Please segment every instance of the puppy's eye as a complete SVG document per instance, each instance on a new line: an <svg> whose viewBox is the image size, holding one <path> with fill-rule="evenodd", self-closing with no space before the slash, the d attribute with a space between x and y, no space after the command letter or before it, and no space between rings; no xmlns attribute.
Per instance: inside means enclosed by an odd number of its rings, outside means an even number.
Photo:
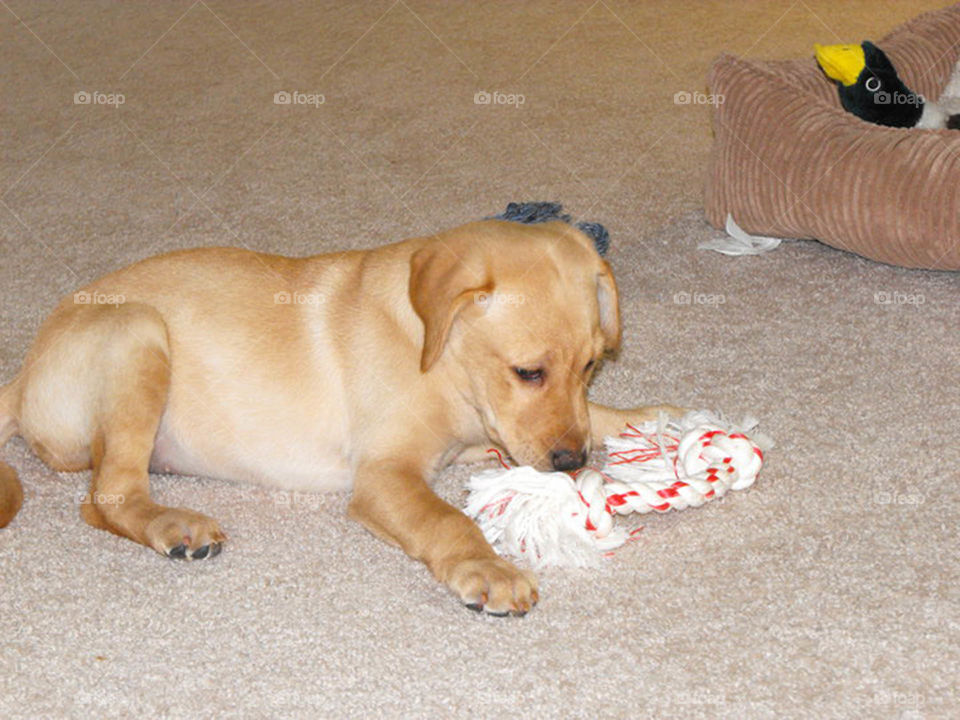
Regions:
<svg viewBox="0 0 960 720"><path fill-rule="evenodd" d="M524 382L537 383L542 381L545 374L543 368L529 368L513 367L513 370L518 377Z"/></svg>
<svg viewBox="0 0 960 720"><path fill-rule="evenodd" d="M584 373L586 373L590 372L593 368L595 364L595 360L590 360L584 367Z"/></svg>

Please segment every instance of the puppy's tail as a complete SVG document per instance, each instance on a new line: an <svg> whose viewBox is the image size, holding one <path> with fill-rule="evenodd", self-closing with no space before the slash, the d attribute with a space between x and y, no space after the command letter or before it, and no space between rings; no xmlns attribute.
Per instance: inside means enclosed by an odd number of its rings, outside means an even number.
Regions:
<svg viewBox="0 0 960 720"><path fill-rule="evenodd" d="M0 528L4 527L11 522L20 509L23 499L23 490L15 470L9 465L0 460ZM15 383L0 387L0 450L12 436L17 432L16 418L13 411L13 397L16 391Z"/></svg>

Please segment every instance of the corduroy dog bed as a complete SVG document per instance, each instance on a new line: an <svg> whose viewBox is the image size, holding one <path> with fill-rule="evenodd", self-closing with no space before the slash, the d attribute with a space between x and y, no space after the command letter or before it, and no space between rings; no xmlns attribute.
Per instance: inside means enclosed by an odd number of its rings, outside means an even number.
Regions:
<svg viewBox="0 0 960 720"><path fill-rule="evenodd" d="M960 270L960 131L889 128L866 123L842 109L835 85L823 75L813 57L794 61L754 62L723 54L714 63L709 74L710 92L724 98L714 109L713 125L715 134L705 195L707 220L723 229L728 212L747 233L788 238L809 238L886 263L916 268ZM938 99L960 55L960 8L960 4L919 16L876 43L887 53L907 87L931 99Z"/></svg>

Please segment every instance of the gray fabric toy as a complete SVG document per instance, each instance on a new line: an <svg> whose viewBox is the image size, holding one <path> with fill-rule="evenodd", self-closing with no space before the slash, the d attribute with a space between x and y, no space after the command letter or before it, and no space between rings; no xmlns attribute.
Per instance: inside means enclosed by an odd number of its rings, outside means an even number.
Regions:
<svg viewBox="0 0 960 720"><path fill-rule="evenodd" d="M557 220L567 223L572 224L571 216L562 212L563 208L560 203L548 202L527 202L525 203L509 203L504 212L491 218L517 222L527 224L532 224ZM579 222L575 226L592 239L599 255L606 256L609 248L609 232L602 224L590 222Z"/></svg>

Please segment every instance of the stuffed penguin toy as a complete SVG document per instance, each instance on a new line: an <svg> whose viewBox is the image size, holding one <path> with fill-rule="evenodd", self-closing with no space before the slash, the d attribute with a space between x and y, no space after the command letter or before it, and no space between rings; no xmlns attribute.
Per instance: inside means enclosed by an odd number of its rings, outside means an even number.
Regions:
<svg viewBox="0 0 960 720"><path fill-rule="evenodd" d="M829 78L838 82L839 97L844 108L867 122L895 127L930 129L960 129L960 62L955 69L950 82L937 103L930 101L906 88L886 54L871 42L866 41L859 45L814 45L817 62Z"/></svg>

